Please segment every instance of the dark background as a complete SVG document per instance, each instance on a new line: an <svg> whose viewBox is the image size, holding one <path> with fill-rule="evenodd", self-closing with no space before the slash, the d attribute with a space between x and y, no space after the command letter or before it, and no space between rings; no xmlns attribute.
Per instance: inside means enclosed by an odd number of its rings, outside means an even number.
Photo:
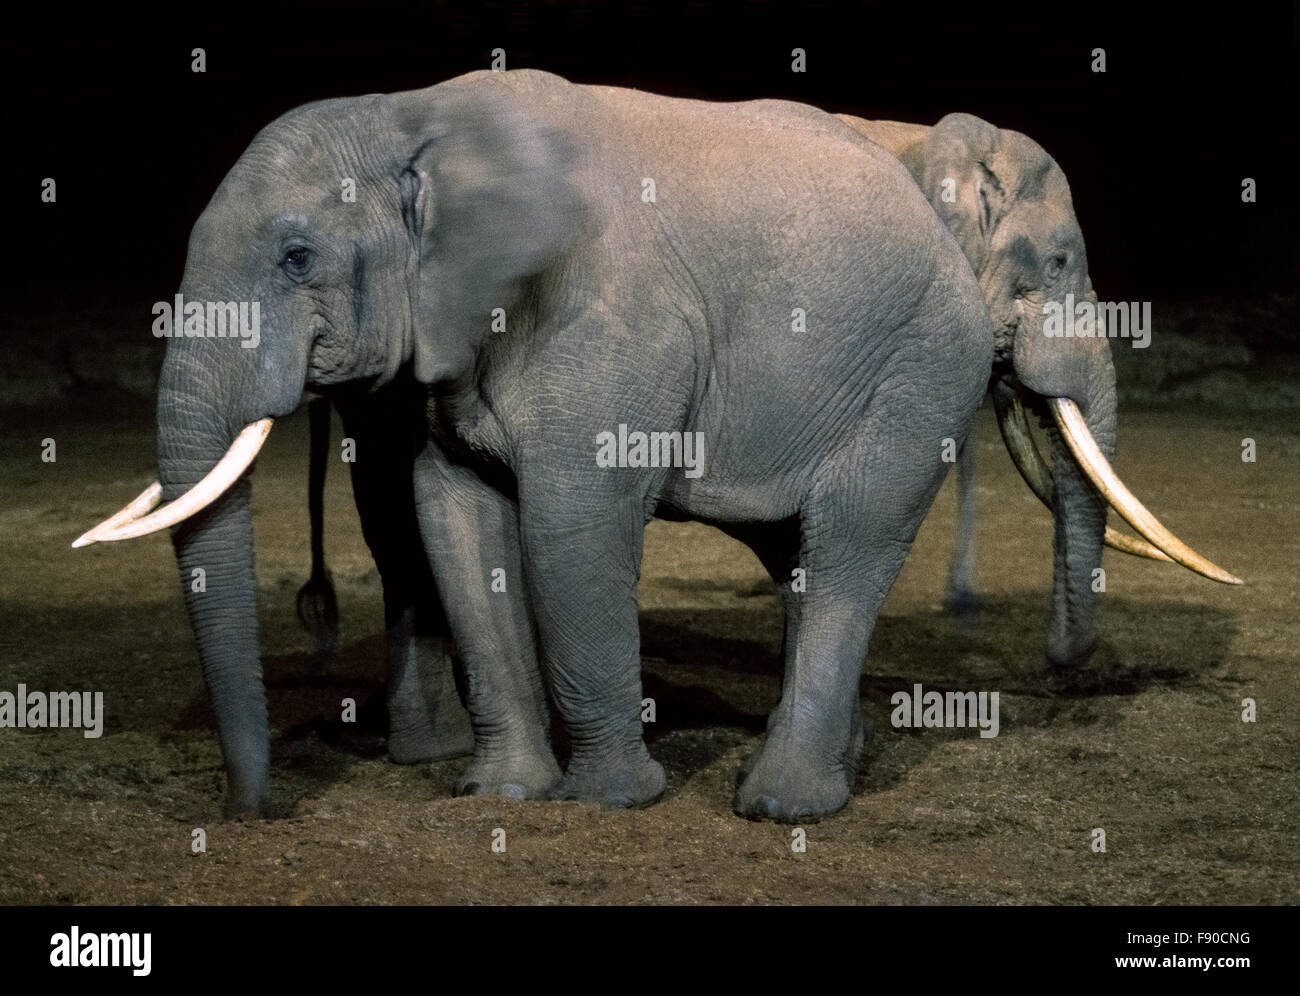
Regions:
<svg viewBox="0 0 1300 996"><path fill-rule="evenodd" d="M509 68L540 67L578 81L633 86L668 94L727 100L780 96L865 116L931 123L950 110L967 110L1036 138L1065 168L1087 242L1093 280L1104 298L1141 299L1215 295L1232 299L1293 292L1296 284L1295 11L1292 5L1236 3L1209 14L1189 6L1161 9L1131 4L1071 7L1019 4L604 4L317 3L284 9L277 5L93 13L41 4L7 17L6 99L14 119L6 162L8 247L17 254L3 270L8 299L26 312L110 302L139 311L141 336L147 336L150 302L171 296L180 278L189 229L228 168L259 129L286 109L319 98L422 87L488 64L492 48L505 48ZM1262 343L1293 344L1293 332L1280 328L1259 331ZM1258 182L1258 203L1242 204L1240 180L1248 175ZM40 202L40 181L48 175L57 180L57 204ZM806 49L808 72L791 73L791 49ZM1107 73L1089 71L1094 46L1106 49ZM206 49L207 73L191 73L191 49Z"/></svg>

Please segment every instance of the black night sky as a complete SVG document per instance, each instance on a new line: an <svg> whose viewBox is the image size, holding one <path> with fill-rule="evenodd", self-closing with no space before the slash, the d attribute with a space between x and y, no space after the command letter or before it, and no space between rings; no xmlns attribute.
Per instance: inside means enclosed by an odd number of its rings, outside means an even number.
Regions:
<svg viewBox="0 0 1300 996"><path fill-rule="evenodd" d="M559 4L324 3L307 5L71 15L38 6L9 17L6 88L13 121L6 155L10 300L35 311L52 300L69 309L82 300L152 301L170 295L179 279L189 229L222 177L257 130L288 108L319 98L422 87L488 64L491 49L505 48L509 66L543 68L571 78L709 99L784 97L858 115L932 123L948 111L966 110L1029 134L1055 156L1069 176L1097 287L1120 298L1209 294L1233 297L1293 289L1296 282L1294 161L1295 25L1291 6L1236 4L1215 15L1187 6L1164 11L1134 4L1057 9L1046 5L766 4ZM57 204L40 203L39 184L46 175L58 179ZM1258 204L1242 204L1239 187L1246 175L1258 181ZM790 52L796 45L808 51L808 73L790 72ZM1090 71L1092 48L1106 50L1106 74ZM190 51L205 48L207 72L192 73Z"/></svg>

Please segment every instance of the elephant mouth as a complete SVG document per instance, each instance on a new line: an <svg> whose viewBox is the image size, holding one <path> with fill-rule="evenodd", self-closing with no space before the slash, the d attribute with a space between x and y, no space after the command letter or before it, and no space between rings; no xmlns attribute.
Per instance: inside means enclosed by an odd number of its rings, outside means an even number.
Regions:
<svg viewBox="0 0 1300 996"><path fill-rule="evenodd" d="M1054 423L1076 463L1109 504L1142 538L1131 537L1107 526L1105 530L1105 545L1122 552L1150 559L1175 562L1209 579L1228 584L1242 584L1242 580L1198 554L1176 537L1125 486L1095 442L1077 405L1067 398L1042 398L1035 396L1030 406ZM1012 378L1005 375L994 380L992 392L997 420L1002 437L1015 466L1032 492L1055 514L1053 502L1054 480L1051 469L1040 454L1031 434L1020 392Z"/></svg>
<svg viewBox="0 0 1300 996"><path fill-rule="evenodd" d="M1002 323L995 328L994 335L994 369L1012 368L1016 336L1019 330L1019 320Z"/></svg>

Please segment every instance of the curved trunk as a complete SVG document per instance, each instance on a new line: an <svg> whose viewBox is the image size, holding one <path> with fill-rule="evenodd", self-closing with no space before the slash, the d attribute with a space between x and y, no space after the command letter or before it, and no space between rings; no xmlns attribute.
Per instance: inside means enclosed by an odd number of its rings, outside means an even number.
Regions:
<svg viewBox="0 0 1300 996"><path fill-rule="evenodd" d="M211 505L171 530L187 610L216 721L228 778L227 811L234 815L261 811L268 793L268 724L259 653L250 484L247 474ZM158 405L158 466L164 501L172 501L198 482L221 458L237 432L225 416L204 399L224 396L205 382L214 379L192 355L184 358L169 355L164 367Z"/></svg>
<svg viewBox="0 0 1300 996"><path fill-rule="evenodd" d="M1053 608L1048 634L1047 657L1051 666L1068 667L1083 663L1091 655L1095 642L1094 618L1097 599L1095 571L1100 568L1106 528L1108 504L1074 458L1050 416L1043 412L1052 455L1054 483L1052 499L1055 522ZM1116 437L1116 395L1114 373L1108 349L1103 351L1089 378L1086 395L1077 400L1092 435L1107 460L1113 460Z"/></svg>

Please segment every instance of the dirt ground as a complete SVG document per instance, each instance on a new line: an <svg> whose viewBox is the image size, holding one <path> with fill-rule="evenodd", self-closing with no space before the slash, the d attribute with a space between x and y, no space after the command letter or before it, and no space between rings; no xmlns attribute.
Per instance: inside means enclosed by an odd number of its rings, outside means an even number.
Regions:
<svg viewBox="0 0 1300 996"><path fill-rule="evenodd" d="M72 412L5 418L0 429L0 689L103 690L107 720L101 740L74 730L0 730L0 903L876 903L1259 904L1300 902L1298 662L1300 429L1293 415L1124 414L1117 465L1126 482L1183 540L1248 580L1245 588L1222 587L1173 567L1107 553L1099 664L1073 695L1053 694L1040 670L1050 582L1051 519L1015 476L987 409L978 423L981 612L957 622L940 609L954 523L953 478L945 486L880 617L860 688L872 731L854 796L844 812L806 830L806 852L793 851L791 827L743 822L730 811L734 769L755 744L779 689L780 605L749 550L706 527L655 522L648 528L641 594L645 693L658 703L650 750L668 769L669 792L648 810L610 813L581 804L450 798L460 761L404 768L388 762L373 716L347 727L338 721L341 697L369 698L382 682L381 589L361 539L342 464L330 469L327 542L341 599L343 649L320 675L294 613L294 594L307 573L304 416L276 426L258 466L254 485L264 657L273 735L274 819L231 823L219 818L225 776L165 535L72 551L69 541L136 494L153 476L153 429L149 407L127 403L89 424ZM970 730L893 730L888 697L919 682L929 688L1000 691L1001 735L983 740ZM1242 438L1256 439L1257 463L1242 463ZM43 438L56 439L57 463L40 461ZM191 853L193 829L206 830L207 853ZM1242 699L1257 701L1258 722L1242 722ZM1105 828L1106 853L1091 850L1093 828ZM506 853L491 850L495 828L506 831Z"/></svg>

